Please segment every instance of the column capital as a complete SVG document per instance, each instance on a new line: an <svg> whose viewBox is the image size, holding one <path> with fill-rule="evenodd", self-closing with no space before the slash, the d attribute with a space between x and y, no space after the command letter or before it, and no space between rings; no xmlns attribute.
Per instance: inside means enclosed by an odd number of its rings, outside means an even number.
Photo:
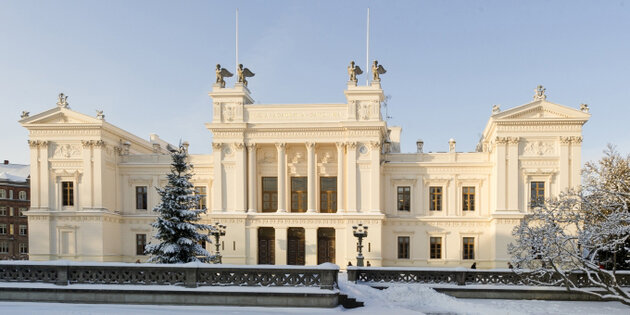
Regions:
<svg viewBox="0 0 630 315"><path fill-rule="evenodd" d="M341 150L344 149L346 144L343 142L336 142L335 144L337 148L337 149Z"/></svg>
<svg viewBox="0 0 630 315"><path fill-rule="evenodd" d="M236 150L242 150L244 148L245 144L240 142L236 142L232 144L233 149Z"/></svg>
<svg viewBox="0 0 630 315"><path fill-rule="evenodd" d="M349 149L355 149L357 145L357 142L353 141L351 142L347 142L346 144Z"/></svg>
<svg viewBox="0 0 630 315"><path fill-rule="evenodd" d="M213 150L221 150L223 147L223 143L217 143L213 142L212 145Z"/></svg>
<svg viewBox="0 0 630 315"><path fill-rule="evenodd" d="M307 149L310 150L312 150L315 146L315 142L306 142L305 144Z"/></svg>
<svg viewBox="0 0 630 315"><path fill-rule="evenodd" d="M286 143L280 142L276 143L275 144L276 148L279 150L284 150L286 147Z"/></svg>
<svg viewBox="0 0 630 315"><path fill-rule="evenodd" d="M257 145L255 144L257 143L249 142L245 144L248 150L252 150L256 148Z"/></svg>

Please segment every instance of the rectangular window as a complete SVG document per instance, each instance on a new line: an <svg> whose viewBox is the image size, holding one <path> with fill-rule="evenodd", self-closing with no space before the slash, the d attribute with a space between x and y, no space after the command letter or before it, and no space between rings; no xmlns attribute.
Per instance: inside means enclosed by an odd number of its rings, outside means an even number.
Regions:
<svg viewBox="0 0 630 315"><path fill-rule="evenodd" d="M195 194L199 197L197 207L199 209L206 209L207 207L207 190L206 186L195 186Z"/></svg>
<svg viewBox="0 0 630 315"><path fill-rule="evenodd" d="M20 243L19 246L19 253L22 254L28 254L28 247L26 243Z"/></svg>
<svg viewBox="0 0 630 315"><path fill-rule="evenodd" d="M410 186L401 186L397 187L397 210L400 211L410 211Z"/></svg>
<svg viewBox="0 0 630 315"><path fill-rule="evenodd" d="M74 204L74 183L71 181L62 181L62 205L65 206L73 206Z"/></svg>
<svg viewBox="0 0 630 315"><path fill-rule="evenodd" d="M14 192L13 190L9 190L9 199L13 199L14 197Z"/></svg>
<svg viewBox="0 0 630 315"><path fill-rule="evenodd" d="M430 237L430 259L441 259L442 245L442 237Z"/></svg>
<svg viewBox="0 0 630 315"><path fill-rule="evenodd" d="M9 216L14 216L14 209L15 208L11 207L9 209Z"/></svg>
<svg viewBox="0 0 630 315"><path fill-rule="evenodd" d="M278 208L278 202L277 204L278 198L277 187L278 189L277 181L277 177L262 177L262 212L276 212Z"/></svg>
<svg viewBox="0 0 630 315"><path fill-rule="evenodd" d="M136 234L136 255L143 255L145 254L146 238L146 234Z"/></svg>
<svg viewBox="0 0 630 315"><path fill-rule="evenodd" d="M320 213L337 213L337 177L320 177Z"/></svg>
<svg viewBox="0 0 630 315"><path fill-rule="evenodd" d="M7 233L7 224L0 224L0 235L6 235Z"/></svg>
<svg viewBox="0 0 630 315"><path fill-rule="evenodd" d="M9 246L8 242L4 241L3 241L1 242L0 243L0 253L5 253L5 254L9 252Z"/></svg>
<svg viewBox="0 0 630 315"><path fill-rule="evenodd" d="M27 225L19 225L19 235L27 235Z"/></svg>
<svg viewBox="0 0 630 315"><path fill-rule="evenodd" d="M26 217L25 211L26 213L27 209L28 208L19 208L19 216L22 217Z"/></svg>
<svg viewBox="0 0 630 315"><path fill-rule="evenodd" d="M475 187L462 187L462 194L463 206L462 210L465 211L474 211L475 209Z"/></svg>
<svg viewBox="0 0 630 315"><path fill-rule="evenodd" d="M442 187L430 187L430 211L441 211L442 209Z"/></svg>
<svg viewBox="0 0 630 315"><path fill-rule="evenodd" d="M136 186L136 209L145 210L147 210L147 186Z"/></svg>
<svg viewBox="0 0 630 315"><path fill-rule="evenodd" d="M463 256L462 256L464 260L471 260L475 259L474 250L474 237L463 237Z"/></svg>
<svg viewBox="0 0 630 315"><path fill-rule="evenodd" d="M531 195L530 201L531 207L535 207L540 206L544 203L545 196L544 194L544 190L545 182L537 181L535 182L531 182L531 192L530 197Z"/></svg>
<svg viewBox="0 0 630 315"><path fill-rule="evenodd" d="M291 177L291 212L305 212L307 209L307 177Z"/></svg>
<svg viewBox="0 0 630 315"><path fill-rule="evenodd" d="M20 191L19 194L19 199L21 200L25 200L27 199L26 192L27 191Z"/></svg>
<svg viewBox="0 0 630 315"><path fill-rule="evenodd" d="M410 255L409 256L410 241L410 237L406 236L401 236L399 237L398 238L398 259L409 259Z"/></svg>
<svg viewBox="0 0 630 315"><path fill-rule="evenodd" d="M7 208L5 207L0 207L0 216L7 216Z"/></svg>
<svg viewBox="0 0 630 315"><path fill-rule="evenodd" d="M9 233L10 235L14 235L15 234L14 231L14 224L9 224Z"/></svg>
<svg viewBox="0 0 630 315"><path fill-rule="evenodd" d="M4 199L5 197L6 199L6 190L4 189L0 189L0 198Z"/></svg>

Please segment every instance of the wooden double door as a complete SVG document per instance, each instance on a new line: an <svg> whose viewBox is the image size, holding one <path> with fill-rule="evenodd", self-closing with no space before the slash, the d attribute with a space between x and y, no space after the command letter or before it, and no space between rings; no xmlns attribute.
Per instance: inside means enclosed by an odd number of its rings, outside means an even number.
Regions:
<svg viewBox="0 0 630 315"><path fill-rule="evenodd" d="M327 263L325 262L335 263L335 230L332 228L318 228L317 249L317 264Z"/></svg>
<svg viewBox="0 0 630 315"><path fill-rule="evenodd" d="M270 227L260 227L258 230L258 264L275 264L275 229Z"/></svg>
<svg viewBox="0 0 630 315"><path fill-rule="evenodd" d="M305 232L304 228L289 228L287 232L288 243L287 254L287 265L305 265Z"/></svg>

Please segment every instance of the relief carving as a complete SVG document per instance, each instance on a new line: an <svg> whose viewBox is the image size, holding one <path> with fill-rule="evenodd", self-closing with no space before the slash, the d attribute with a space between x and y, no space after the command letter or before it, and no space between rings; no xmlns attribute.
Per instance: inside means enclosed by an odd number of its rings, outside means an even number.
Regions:
<svg viewBox="0 0 630 315"><path fill-rule="evenodd" d="M81 151L78 145L70 144L67 144L63 145L57 145L53 154L53 158L67 158L78 157L81 155Z"/></svg>
<svg viewBox="0 0 630 315"><path fill-rule="evenodd" d="M537 141L533 141L535 142L529 142L525 147L523 153L525 155L532 156L553 155L555 150L554 151L554 147L553 143L549 142Z"/></svg>

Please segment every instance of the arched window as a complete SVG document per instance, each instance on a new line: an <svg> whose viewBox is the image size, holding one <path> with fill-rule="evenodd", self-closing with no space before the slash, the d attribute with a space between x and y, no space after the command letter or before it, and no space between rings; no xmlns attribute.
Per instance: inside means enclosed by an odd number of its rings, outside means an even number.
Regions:
<svg viewBox="0 0 630 315"><path fill-rule="evenodd" d="M0 189L0 198L6 198L6 190L4 189Z"/></svg>
<svg viewBox="0 0 630 315"><path fill-rule="evenodd" d="M27 198L27 196L26 191L20 191L19 194L19 199L22 200L26 200Z"/></svg>

